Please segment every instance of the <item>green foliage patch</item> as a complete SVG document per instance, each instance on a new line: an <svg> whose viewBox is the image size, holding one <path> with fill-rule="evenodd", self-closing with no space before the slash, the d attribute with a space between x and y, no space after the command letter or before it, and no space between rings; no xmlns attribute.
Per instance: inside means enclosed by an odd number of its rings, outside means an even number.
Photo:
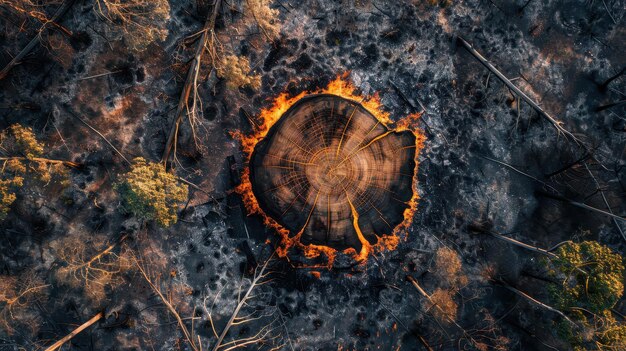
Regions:
<svg viewBox="0 0 626 351"><path fill-rule="evenodd" d="M167 227L177 222L178 205L182 202L186 201L188 194L188 187L180 183L174 175L166 171L164 165L160 163L151 163L142 158L135 158L131 170L123 176L121 182L116 185L116 188L124 202L124 208L131 213L140 218L148 220L155 220L160 226Z"/></svg>

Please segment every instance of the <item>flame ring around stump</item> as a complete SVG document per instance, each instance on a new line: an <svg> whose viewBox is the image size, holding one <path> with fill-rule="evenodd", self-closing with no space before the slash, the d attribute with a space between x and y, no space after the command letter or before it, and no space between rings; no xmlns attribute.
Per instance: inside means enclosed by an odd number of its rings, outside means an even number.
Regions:
<svg viewBox="0 0 626 351"><path fill-rule="evenodd" d="M253 193L264 212L289 231L290 235L304 245L321 245L337 250L353 249L362 253L378 241L381 236L390 234L404 219L403 214L413 196L416 146L416 137L411 131L391 131L358 102L329 94L314 94L302 98L292 105L270 129L266 137L256 145L250 159L250 179Z"/></svg>

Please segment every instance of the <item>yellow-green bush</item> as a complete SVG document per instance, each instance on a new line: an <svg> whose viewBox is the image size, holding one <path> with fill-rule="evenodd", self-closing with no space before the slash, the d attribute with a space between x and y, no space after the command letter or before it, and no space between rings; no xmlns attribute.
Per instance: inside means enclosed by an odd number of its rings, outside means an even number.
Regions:
<svg viewBox="0 0 626 351"><path fill-rule="evenodd" d="M148 162L142 158L137 158L133 160L133 164L130 171L122 176L121 182L115 186L124 202L124 208L131 213L140 218L148 220L155 220L160 226L167 227L177 222L178 205L182 202L186 200L188 196L188 189L186 185L180 184L176 177L172 173L167 172L163 164Z"/></svg>

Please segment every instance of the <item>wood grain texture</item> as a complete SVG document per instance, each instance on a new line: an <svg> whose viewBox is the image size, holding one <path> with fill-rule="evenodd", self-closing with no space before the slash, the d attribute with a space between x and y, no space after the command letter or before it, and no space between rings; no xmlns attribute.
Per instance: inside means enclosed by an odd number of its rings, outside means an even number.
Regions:
<svg viewBox="0 0 626 351"><path fill-rule="evenodd" d="M403 219L403 212L412 196L415 164L415 135L409 131L397 132L389 129L357 102L327 94L318 94L304 97L292 106L270 130L265 139L257 144L250 160L250 174L253 191L263 211L289 230L291 236L301 233L301 244L325 245L340 250L353 248L359 251L362 245L359 237L360 233L370 244L375 244L381 234L391 234L393 230Z"/></svg>

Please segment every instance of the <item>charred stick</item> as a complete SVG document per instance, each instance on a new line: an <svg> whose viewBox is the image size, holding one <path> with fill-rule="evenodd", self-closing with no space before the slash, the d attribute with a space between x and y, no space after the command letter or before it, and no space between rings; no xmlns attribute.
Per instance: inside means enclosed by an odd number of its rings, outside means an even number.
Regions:
<svg viewBox="0 0 626 351"><path fill-rule="evenodd" d="M536 299L522 291L518 289L503 281L497 280L499 281L495 281L496 284L503 287L512 292L532 303L557 314L563 318L573 326L578 329L578 324L577 324L563 313L563 312Z"/></svg>
<svg viewBox="0 0 626 351"><path fill-rule="evenodd" d="M79 116L70 111L69 110L70 115L71 115L80 121L84 124L90 129L101 137L129 166L132 163L113 145L105 136Z"/></svg>
<svg viewBox="0 0 626 351"><path fill-rule="evenodd" d="M583 203L571 200L561 195L557 194L553 194L538 190L535 195L537 195L549 198L567 203L571 205L592 211L601 214L611 217L614 219L626 222L626 218L622 217L606 211L587 205Z"/></svg>
<svg viewBox="0 0 626 351"><path fill-rule="evenodd" d="M552 192L548 192L540 190L535 191L537 195L550 198L568 203L572 205L592 211L598 213L609 216L622 221L626 221L626 218L622 217L606 211L587 205L583 203L571 200L562 195L560 191L535 177L520 170L506 163L483 156L478 156L480 157L493 162L497 163L506 167L537 182L553 191Z"/></svg>
<svg viewBox="0 0 626 351"><path fill-rule="evenodd" d="M506 236L500 234L493 231L482 228L476 225L470 225L469 229L478 232L488 234L493 237L506 242L525 249L547 256L551 258L555 258L559 256L553 253L548 250L531 245L525 243Z"/></svg>
<svg viewBox="0 0 626 351"><path fill-rule="evenodd" d="M489 161L493 162L510 169L517 173L518 173L526 177L531 179L545 187L555 192L555 193L559 193L559 191L555 188L543 181L527 173L522 171L507 163L490 158L486 156L478 155L479 157Z"/></svg>
<svg viewBox="0 0 626 351"><path fill-rule="evenodd" d="M622 104L626 103L626 99L622 99L622 100L604 105L598 106L596 109L597 113L598 112L614 107L624 105Z"/></svg>
<svg viewBox="0 0 626 351"><path fill-rule="evenodd" d="M104 312L100 312L86 322L81 325L73 331L52 345L44 351L53 351L57 350L64 344L70 340L84 330L99 320L104 316Z"/></svg>
<svg viewBox="0 0 626 351"><path fill-rule="evenodd" d="M545 175L544 177L546 178L550 178L568 170L569 169L581 163L591 157L591 153L587 153L577 160L551 173Z"/></svg>
<svg viewBox="0 0 626 351"><path fill-rule="evenodd" d="M607 209L609 213L613 214L613 212L609 203L597 179L594 175L593 173L586 163L584 163L584 165L594 182L598 191L599 191ZM612 219L614 223L621 235L624 240L626 240L626 236L620 225L620 223L614 218L612 218Z"/></svg>

